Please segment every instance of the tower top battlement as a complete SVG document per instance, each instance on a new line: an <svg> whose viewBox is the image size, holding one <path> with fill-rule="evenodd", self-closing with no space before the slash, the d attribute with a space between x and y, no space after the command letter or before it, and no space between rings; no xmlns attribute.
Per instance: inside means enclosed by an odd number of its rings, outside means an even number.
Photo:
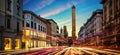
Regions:
<svg viewBox="0 0 120 55"><path fill-rule="evenodd" d="M72 7L73 8L75 8L74 4Z"/></svg>

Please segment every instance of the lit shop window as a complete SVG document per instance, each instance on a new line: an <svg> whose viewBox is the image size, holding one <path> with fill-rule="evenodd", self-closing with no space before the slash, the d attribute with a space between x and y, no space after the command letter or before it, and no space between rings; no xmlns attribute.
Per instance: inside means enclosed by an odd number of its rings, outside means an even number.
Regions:
<svg viewBox="0 0 120 55"><path fill-rule="evenodd" d="M33 40L31 40L31 47L33 47Z"/></svg>
<svg viewBox="0 0 120 55"><path fill-rule="evenodd" d="M15 41L15 49L19 49L20 47L20 41L21 40L17 39Z"/></svg>
<svg viewBox="0 0 120 55"><path fill-rule="evenodd" d="M28 48L29 44L28 40L27 42L26 40L26 48Z"/></svg>
<svg viewBox="0 0 120 55"><path fill-rule="evenodd" d="M26 36L30 36L30 30L26 30Z"/></svg>
<svg viewBox="0 0 120 55"><path fill-rule="evenodd" d="M43 34L43 37L46 38L46 34Z"/></svg>
<svg viewBox="0 0 120 55"><path fill-rule="evenodd" d="M30 42L31 44L31 40L28 40L28 48L30 48L31 47Z"/></svg>
<svg viewBox="0 0 120 55"><path fill-rule="evenodd" d="M34 36L36 36L36 32L34 30Z"/></svg>
<svg viewBox="0 0 120 55"><path fill-rule="evenodd" d="M31 35L33 35L33 31L31 31Z"/></svg>
<svg viewBox="0 0 120 55"><path fill-rule="evenodd" d="M34 41L34 47L36 47L36 41Z"/></svg>
<svg viewBox="0 0 120 55"><path fill-rule="evenodd" d="M45 38L46 35L43 33L41 33L41 37Z"/></svg>
<svg viewBox="0 0 120 55"><path fill-rule="evenodd" d="M22 30L23 35L25 35L25 30Z"/></svg>
<svg viewBox="0 0 120 55"><path fill-rule="evenodd" d="M43 41L41 41L41 45L43 48L44 43L43 45Z"/></svg>
<svg viewBox="0 0 120 55"><path fill-rule="evenodd" d="M5 46L5 50L11 49L12 40L9 38L5 38L4 44Z"/></svg>
<svg viewBox="0 0 120 55"><path fill-rule="evenodd" d="M40 37L40 33L38 31L38 37Z"/></svg>
<svg viewBox="0 0 120 55"><path fill-rule="evenodd" d="M41 37L43 37L43 33L41 33Z"/></svg>
<svg viewBox="0 0 120 55"><path fill-rule="evenodd" d="M40 43L42 42L38 41L38 47L42 46L41 45Z"/></svg>
<svg viewBox="0 0 120 55"><path fill-rule="evenodd" d="M25 36L22 36L22 42L24 42L26 41ZM23 44L24 44L25 43L23 43Z"/></svg>

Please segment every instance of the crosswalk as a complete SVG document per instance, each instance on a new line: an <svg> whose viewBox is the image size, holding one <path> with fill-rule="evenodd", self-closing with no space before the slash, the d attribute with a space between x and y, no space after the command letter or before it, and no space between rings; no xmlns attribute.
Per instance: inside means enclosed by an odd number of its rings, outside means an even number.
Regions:
<svg viewBox="0 0 120 55"><path fill-rule="evenodd" d="M82 48L74 47L69 47L71 48L67 48L53 55L120 55L120 52L116 51L113 51L111 50L112 51L108 50L97 49L89 48L84 48L86 47Z"/></svg>

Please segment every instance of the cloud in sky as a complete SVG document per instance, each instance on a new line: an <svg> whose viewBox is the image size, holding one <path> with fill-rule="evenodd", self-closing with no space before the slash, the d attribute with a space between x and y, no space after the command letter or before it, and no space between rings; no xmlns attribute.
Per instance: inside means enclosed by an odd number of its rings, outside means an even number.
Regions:
<svg viewBox="0 0 120 55"><path fill-rule="evenodd" d="M76 0L71 0L71 1L67 3L63 6L59 6L58 8L48 12L40 15L43 17L48 17L54 15L56 15L68 9L74 5L76 5L80 3L81 2L79 2ZM82 2L83 2L83 1L82 0Z"/></svg>
<svg viewBox="0 0 120 55"><path fill-rule="evenodd" d="M29 10L33 10L31 11L38 13L36 14L41 16L41 17L53 19L57 22L60 28L64 26L65 25L67 26L69 34L69 36L71 36L71 32L72 28L71 30L72 27L71 24L72 26L71 21L72 21L71 18L72 18L71 15L71 8L74 4L76 7L76 36L80 28L86 21L90 16L92 12L93 11L101 7L99 3L100 0L34 0L36 1L32 0L23 0L24 7L23 7L26 11L26 9Z"/></svg>
<svg viewBox="0 0 120 55"><path fill-rule="evenodd" d="M61 25L71 22L71 18L69 19L67 19L63 21L63 20L58 22L59 25Z"/></svg>
<svg viewBox="0 0 120 55"><path fill-rule="evenodd" d="M56 0L43 0L37 5L36 5L34 9L33 10L33 11L37 11L49 5L55 1Z"/></svg>

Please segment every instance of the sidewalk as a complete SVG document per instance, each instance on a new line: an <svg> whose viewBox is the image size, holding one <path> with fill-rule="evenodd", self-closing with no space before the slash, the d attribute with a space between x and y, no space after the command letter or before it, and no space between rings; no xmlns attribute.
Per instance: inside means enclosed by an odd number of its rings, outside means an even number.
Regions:
<svg viewBox="0 0 120 55"><path fill-rule="evenodd" d="M8 50L0 51L0 55L7 55L5 54L9 55L22 53L35 51L41 49L46 48L44 47L38 47L40 48L35 48L23 49L12 50ZM50 47L45 47L48 48L52 48Z"/></svg>

